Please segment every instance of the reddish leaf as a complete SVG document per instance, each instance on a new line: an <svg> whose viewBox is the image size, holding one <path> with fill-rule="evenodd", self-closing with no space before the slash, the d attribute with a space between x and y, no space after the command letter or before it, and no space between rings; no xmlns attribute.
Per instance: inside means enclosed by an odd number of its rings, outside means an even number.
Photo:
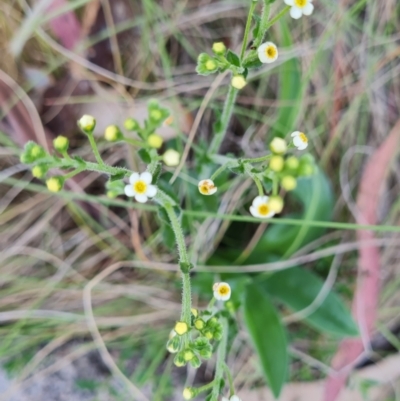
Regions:
<svg viewBox="0 0 400 401"><path fill-rule="evenodd" d="M378 304L380 263L379 250L376 246L360 247L358 265L358 278L357 287L353 302L353 314L360 328L361 338L357 339L349 339L342 342L332 362L332 366L338 373L327 378L324 401L335 401L346 382L351 369L365 350L365 345L369 345L369 338L373 330L376 321ZM400 119L385 141L373 155L368 162L362 176L357 201L358 211L357 220L358 224L377 224L377 210L378 210L381 185L385 180L390 163L396 153L400 136ZM374 235L372 231L357 230L357 238L361 241L366 241L374 239Z"/></svg>

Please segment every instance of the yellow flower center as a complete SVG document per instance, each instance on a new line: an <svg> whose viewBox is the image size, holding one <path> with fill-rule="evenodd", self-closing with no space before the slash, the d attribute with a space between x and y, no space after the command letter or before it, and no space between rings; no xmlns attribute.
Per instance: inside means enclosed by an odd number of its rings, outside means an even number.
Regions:
<svg viewBox="0 0 400 401"><path fill-rule="evenodd" d="M300 133L299 136L299 137L303 143L308 143L308 139L306 135L304 133Z"/></svg>
<svg viewBox="0 0 400 401"><path fill-rule="evenodd" d="M308 0L295 0L294 2L296 6L302 8L306 6L308 2Z"/></svg>
<svg viewBox="0 0 400 401"><path fill-rule="evenodd" d="M147 189L147 185L144 181L138 180L133 186L134 190L139 194L143 194L145 193Z"/></svg>
<svg viewBox="0 0 400 401"><path fill-rule="evenodd" d="M265 50L265 54L267 57L272 59L273 58L276 56L277 52L276 48L273 46L268 46Z"/></svg>
<svg viewBox="0 0 400 401"><path fill-rule="evenodd" d="M205 183L200 186L200 192L203 194L209 194L209 193L215 186L210 183L206 183L208 182Z"/></svg>
<svg viewBox="0 0 400 401"><path fill-rule="evenodd" d="M229 288L227 286L223 285L218 288L218 293L223 296L224 295L230 294L229 293Z"/></svg>
<svg viewBox="0 0 400 401"><path fill-rule="evenodd" d="M261 204L258 208L258 212L260 215L265 216L269 214L270 210L267 204Z"/></svg>

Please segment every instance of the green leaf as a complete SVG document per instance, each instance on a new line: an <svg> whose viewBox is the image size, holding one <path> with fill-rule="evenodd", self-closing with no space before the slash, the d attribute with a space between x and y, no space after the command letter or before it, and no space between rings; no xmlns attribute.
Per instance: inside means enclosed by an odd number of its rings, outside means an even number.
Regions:
<svg viewBox="0 0 400 401"><path fill-rule="evenodd" d="M291 58L280 66L279 71L279 101L283 104L287 104L287 106L279 107L278 115L275 122L272 126L271 136L268 139L268 141L275 136L283 137L287 135L287 133L293 131L294 125L301 106L301 66L299 60L296 58ZM281 42L281 47L291 47L292 45L291 32L284 18L280 20L281 33L282 37Z"/></svg>
<svg viewBox="0 0 400 401"><path fill-rule="evenodd" d="M278 314L275 308L266 294L257 284L247 285L244 306L244 313L245 321L261 363L263 371L267 379L275 398L278 398L286 379L288 367L287 340L285 330L281 322Z"/></svg>
<svg viewBox="0 0 400 401"><path fill-rule="evenodd" d="M123 172L110 176L109 180L111 181L109 182L115 182L113 181L121 180L125 177L125 173Z"/></svg>
<svg viewBox="0 0 400 401"><path fill-rule="evenodd" d="M262 66L262 62L259 60L258 56L256 56L252 57L252 58L245 62L243 66L246 68L258 68Z"/></svg>
<svg viewBox="0 0 400 401"><path fill-rule="evenodd" d="M229 63L237 67L241 67L241 64L239 56L235 53L230 50L228 50L226 58Z"/></svg>
<svg viewBox="0 0 400 401"><path fill-rule="evenodd" d="M139 150L138 153L139 156L144 163L149 164L151 161L151 157L149 153L146 149L143 148Z"/></svg>
<svg viewBox="0 0 400 401"><path fill-rule="evenodd" d="M319 294L324 283L318 276L311 272L298 267L276 272L260 284L267 293L277 298L290 308L296 312L308 307L315 299ZM357 326L352 317L349 311L337 294L331 291L315 312L305 318L306 322L319 331L326 332L338 337L358 336L359 335Z"/></svg>

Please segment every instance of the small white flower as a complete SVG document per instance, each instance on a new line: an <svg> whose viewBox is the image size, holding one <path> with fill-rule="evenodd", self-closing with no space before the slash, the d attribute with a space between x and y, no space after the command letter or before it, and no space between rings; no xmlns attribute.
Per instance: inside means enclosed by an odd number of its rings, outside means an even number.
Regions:
<svg viewBox="0 0 400 401"><path fill-rule="evenodd" d="M251 214L255 217L262 218L267 218L272 217L275 213L270 207L268 202L270 197L266 196L257 196L253 201L252 205L250 209Z"/></svg>
<svg viewBox="0 0 400 401"><path fill-rule="evenodd" d="M307 148L308 144L308 139L306 135L302 132L298 131L296 131L291 134L291 135L294 146L299 150L303 150Z"/></svg>
<svg viewBox="0 0 400 401"><path fill-rule="evenodd" d="M313 0L284 0L285 4L291 6L290 13L291 17L295 19L299 19L302 15L306 15L307 16L311 15L314 9L314 7L312 3Z"/></svg>
<svg viewBox="0 0 400 401"><path fill-rule="evenodd" d="M266 42L264 43L258 47L257 51L259 59L262 63L271 63L275 61L278 57L278 51L277 47L274 43L270 42Z"/></svg>
<svg viewBox="0 0 400 401"><path fill-rule="evenodd" d="M201 180L198 184L198 188L200 193L204 195L212 195L217 192L217 188L214 183L211 179L204 179L206 180Z"/></svg>
<svg viewBox="0 0 400 401"><path fill-rule="evenodd" d="M130 184L125 186L125 194L129 197L134 197L137 202L143 203L147 202L148 198L151 198L155 196L157 192L157 188L155 185L151 185L152 179L152 174L148 172L140 173L134 172L129 179Z"/></svg>
<svg viewBox="0 0 400 401"><path fill-rule="evenodd" d="M224 282L219 282L221 283L215 283L213 286L213 294L215 299L217 300L226 301L230 299L231 293L231 289L228 283Z"/></svg>

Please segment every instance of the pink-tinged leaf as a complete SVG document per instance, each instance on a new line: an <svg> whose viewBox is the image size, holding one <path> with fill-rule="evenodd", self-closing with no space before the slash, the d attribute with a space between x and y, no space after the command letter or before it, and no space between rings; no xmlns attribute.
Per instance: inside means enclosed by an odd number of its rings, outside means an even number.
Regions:
<svg viewBox="0 0 400 401"><path fill-rule="evenodd" d="M380 257L378 247L372 246L359 248L358 273L357 286L352 309L353 315L359 326L361 338L344 340L340 345L338 350L332 361L332 367L337 372L328 378L325 387L324 401L335 401L345 385L350 372L370 343L370 336L373 331L377 316L379 292ZM390 164L397 151L400 137L400 119L394 127L385 141L372 156L368 162L362 176L358 194L357 203L358 213L356 219L358 224L377 224L381 184L384 183ZM375 239L372 231L357 230L357 237L359 241L367 241Z"/></svg>
<svg viewBox="0 0 400 401"><path fill-rule="evenodd" d="M60 15L54 18L49 21L49 25L54 35L61 43L64 47L70 50L74 49L77 45L81 37L81 27L80 23L78 19L73 11L67 11ZM53 0L47 9L47 12L52 13L56 11L69 5L67 0Z"/></svg>

